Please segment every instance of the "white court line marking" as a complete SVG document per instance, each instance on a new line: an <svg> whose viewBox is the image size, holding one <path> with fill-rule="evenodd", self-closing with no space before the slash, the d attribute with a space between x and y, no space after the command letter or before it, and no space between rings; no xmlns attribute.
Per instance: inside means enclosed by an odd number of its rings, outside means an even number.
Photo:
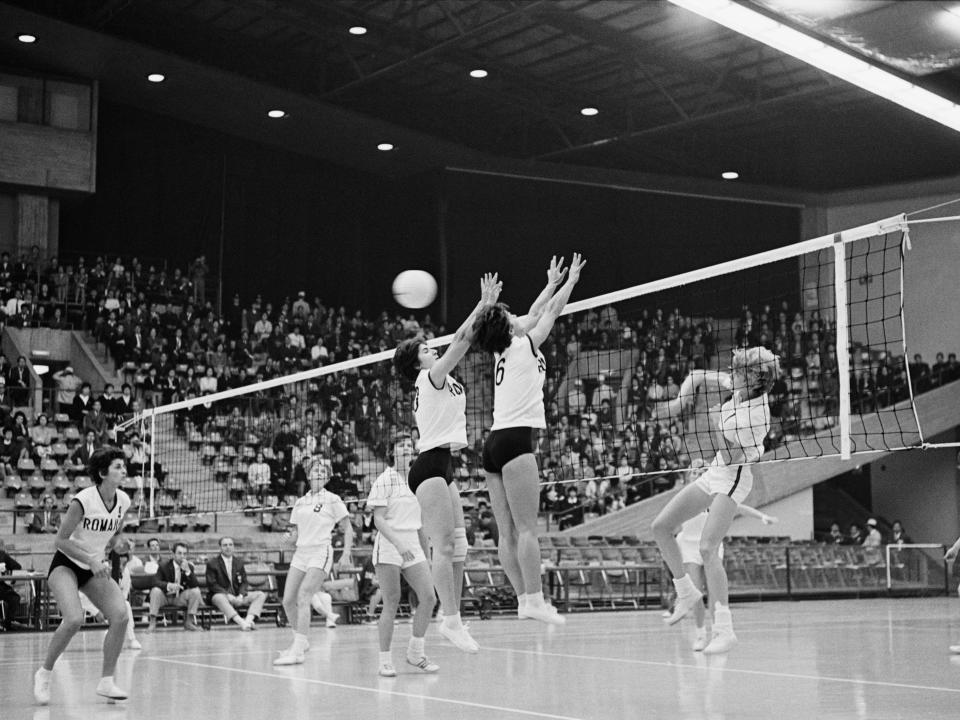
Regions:
<svg viewBox="0 0 960 720"><path fill-rule="evenodd" d="M608 657L514 649L485 646L483 650L488 650L548 657L611 662L699 670L719 670L723 672L782 678L809 680L888 687L907 689L936 691L960 694L960 688L952 688L880 681L824 676L730 668L706 665L702 666L671 662L637 660L628 658L612 658Z"/></svg>
<svg viewBox="0 0 960 720"><path fill-rule="evenodd" d="M401 692L314 679L231 667L220 666L202 663L189 662L158 657L149 657L144 659L173 664L238 673L280 680L293 680L331 687L354 690L379 695L387 695L456 705L543 718L549 718L553 720L584 720L579 718L506 707L420 694Z"/></svg>

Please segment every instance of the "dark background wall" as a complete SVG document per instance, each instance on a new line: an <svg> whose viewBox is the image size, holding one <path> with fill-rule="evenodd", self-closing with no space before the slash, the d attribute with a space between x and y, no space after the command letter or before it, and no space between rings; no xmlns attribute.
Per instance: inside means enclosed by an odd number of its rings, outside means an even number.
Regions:
<svg viewBox="0 0 960 720"><path fill-rule="evenodd" d="M549 255L582 250L591 262L576 297L586 297L799 241L799 210L454 173L395 183L117 104L101 102L96 195L63 201L60 243L63 252L138 254L149 262L164 258L182 268L195 256L205 252L216 276L222 190L225 163L224 303L237 291L246 303L258 292L273 300L303 289L330 302L373 311L395 307L390 294L390 280L402 269L419 267L442 279L439 248L440 224L447 240L449 261L446 288L452 324L474 303L479 273L498 269L506 284L505 299L519 307L530 301L541 287ZM441 187L447 211L439 217ZM439 302L427 310L439 314Z"/></svg>

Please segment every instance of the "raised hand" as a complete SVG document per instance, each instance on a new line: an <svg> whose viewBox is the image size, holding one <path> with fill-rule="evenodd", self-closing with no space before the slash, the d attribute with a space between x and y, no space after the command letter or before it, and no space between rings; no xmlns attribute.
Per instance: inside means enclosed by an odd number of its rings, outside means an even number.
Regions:
<svg viewBox="0 0 960 720"><path fill-rule="evenodd" d="M547 271L548 283L556 286L561 284L567 272L567 268L564 268L564 259L562 255L558 261L556 256L553 256Z"/></svg>
<svg viewBox="0 0 960 720"><path fill-rule="evenodd" d="M486 273L481 281L481 302L486 305L492 305L496 303L502 288L502 282L498 281L498 273Z"/></svg>
<svg viewBox="0 0 960 720"><path fill-rule="evenodd" d="M586 265L586 261L580 253L574 253L572 261L569 270L569 279L574 282L578 281L582 268Z"/></svg>

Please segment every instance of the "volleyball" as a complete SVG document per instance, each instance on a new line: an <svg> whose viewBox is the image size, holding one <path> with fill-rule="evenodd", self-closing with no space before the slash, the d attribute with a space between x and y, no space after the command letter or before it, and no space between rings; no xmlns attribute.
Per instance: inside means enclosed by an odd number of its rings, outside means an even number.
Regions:
<svg viewBox="0 0 960 720"><path fill-rule="evenodd" d="M426 307L432 303L437 293L437 282L431 274L422 270L406 270L397 275L393 282L392 291L397 303L407 308L418 309Z"/></svg>

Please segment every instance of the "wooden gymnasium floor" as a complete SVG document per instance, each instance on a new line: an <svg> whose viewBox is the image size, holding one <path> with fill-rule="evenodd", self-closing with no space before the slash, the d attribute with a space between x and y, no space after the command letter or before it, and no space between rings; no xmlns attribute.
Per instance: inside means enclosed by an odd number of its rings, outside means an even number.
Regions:
<svg viewBox="0 0 960 720"><path fill-rule="evenodd" d="M376 676L376 626L343 626L330 631L315 623L305 665L289 668L272 668L274 653L289 642L289 632L268 626L248 634L222 627L202 634L170 629L140 636L144 650L122 652L117 681L132 692L128 702L108 706L92 693L99 675L101 631L83 631L55 668L51 706L39 708L32 704L32 676L49 636L42 634L0 634L0 717L4 720L103 718L110 720L232 720L454 718L487 720L521 718L671 718L745 719L836 718L960 718L960 657L950 657L947 644L960 641L960 604L955 598L786 602L738 605L734 608L741 645L727 657L704 657L689 650L692 622L666 629L658 612L595 613L570 615L565 629L514 619L472 620L472 630L483 648L478 656L465 656L443 642L432 625L428 637L428 654L442 666L439 674L426 676L398 662L399 677L385 680ZM410 630L406 622L397 625L394 657L399 661Z"/></svg>

